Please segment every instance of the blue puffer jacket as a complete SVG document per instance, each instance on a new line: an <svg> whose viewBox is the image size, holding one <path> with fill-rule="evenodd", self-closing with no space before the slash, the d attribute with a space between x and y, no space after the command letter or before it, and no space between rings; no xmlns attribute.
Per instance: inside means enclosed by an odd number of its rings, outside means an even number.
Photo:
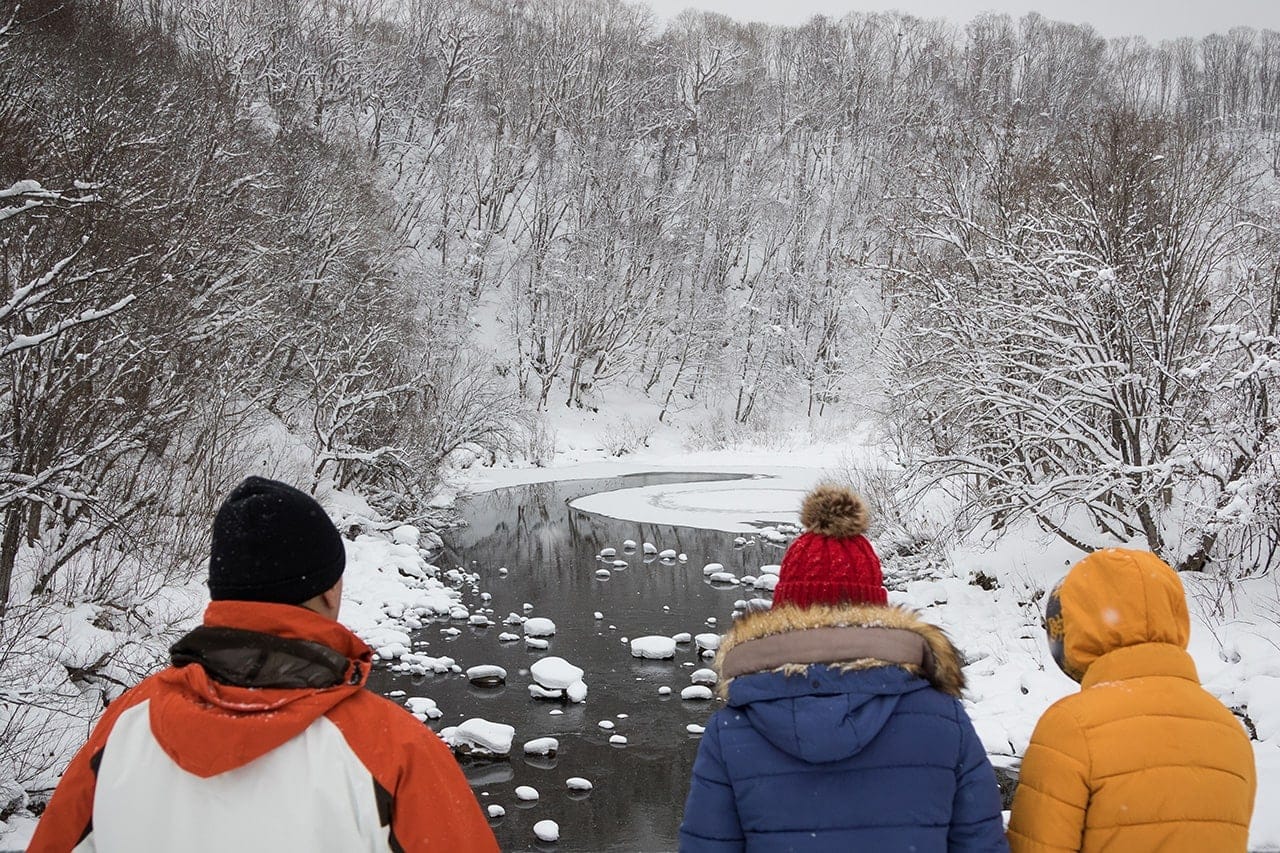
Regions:
<svg viewBox="0 0 1280 853"><path fill-rule="evenodd" d="M716 665L728 677L741 670L745 642L768 638L772 648L753 656L757 661L795 649L802 658L779 667L777 658L764 670L725 679L727 706L714 714L702 738L680 832L681 850L690 853L801 851L913 851L917 853L1008 850L1002 827L1000 798L991 765L958 698L963 682L958 654L942 632L906 609L878 607L787 608L749 615L736 624L725 639ZM912 665L910 654L891 664L866 659L885 652L884 628L900 650L916 643L921 665ZM822 643L832 642L832 660L818 664L819 653L797 631L853 627L854 631L822 632ZM737 660L725 657L739 647Z"/></svg>

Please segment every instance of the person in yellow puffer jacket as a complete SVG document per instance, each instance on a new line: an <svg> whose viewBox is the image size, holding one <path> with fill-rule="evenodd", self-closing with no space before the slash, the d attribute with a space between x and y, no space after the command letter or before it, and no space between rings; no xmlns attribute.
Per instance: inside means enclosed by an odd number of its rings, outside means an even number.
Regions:
<svg viewBox="0 0 1280 853"><path fill-rule="evenodd" d="M1191 626L1181 580L1170 567L1150 552L1111 548L1093 553L1075 565L1047 600L1046 625L1055 660L1083 689L1051 706L1038 723L1023 761L1008 832L1012 853L1119 851L1126 853L1226 853L1246 851L1256 786L1253 752L1244 728L1229 710L1201 687L1193 660L1186 651Z"/></svg>

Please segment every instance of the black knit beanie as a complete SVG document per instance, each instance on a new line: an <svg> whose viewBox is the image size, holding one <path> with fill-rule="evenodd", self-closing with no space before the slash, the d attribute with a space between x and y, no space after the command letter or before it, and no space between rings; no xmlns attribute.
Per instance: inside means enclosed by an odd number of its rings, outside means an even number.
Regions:
<svg viewBox="0 0 1280 853"><path fill-rule="evenodd" d="M208 584L212 600L236 600L300 604L331 588L341 578L345 565L345 550L340 534L321 506L309 495L284 483L254 476L245 480L229 494L216 514L213 525Z"/></svg>

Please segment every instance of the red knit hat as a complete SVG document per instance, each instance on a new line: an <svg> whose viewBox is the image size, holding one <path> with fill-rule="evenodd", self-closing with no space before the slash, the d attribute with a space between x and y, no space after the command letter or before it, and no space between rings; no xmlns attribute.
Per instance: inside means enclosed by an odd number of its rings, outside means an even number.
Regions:
<svg viewBox="0 0 1280 853"><path fill-rule="evenodd" d="M773 606L788 605L807 607L813 605L870 604L883 605L888 603L879 559L864 534L868 526L868 512L861 498L848 489L831 485L821 485L807 496L801 509L801 522L808 530L792 543L783 557L779 580L773 595Z"/></svg>

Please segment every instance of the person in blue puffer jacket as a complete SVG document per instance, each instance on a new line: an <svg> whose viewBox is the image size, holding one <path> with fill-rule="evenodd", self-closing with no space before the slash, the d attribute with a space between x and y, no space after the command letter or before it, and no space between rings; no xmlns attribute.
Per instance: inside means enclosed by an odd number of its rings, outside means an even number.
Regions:
<svg viewBox="0 0 1280 853"><path fill-rule="evenodd" d="M771 609L742 616L725 636L716 661L724 707L711 717L701 740L680 831L682 853L841 851L969 853L1008 850L1001 819L1001 801L992 767L959 698L964 685L959 654L943 632L908 609L888 606L879 561L865 534L869 515L860 497L841 487L820 486L804 500L800 521L807 529L785 553Z"/></svg>

